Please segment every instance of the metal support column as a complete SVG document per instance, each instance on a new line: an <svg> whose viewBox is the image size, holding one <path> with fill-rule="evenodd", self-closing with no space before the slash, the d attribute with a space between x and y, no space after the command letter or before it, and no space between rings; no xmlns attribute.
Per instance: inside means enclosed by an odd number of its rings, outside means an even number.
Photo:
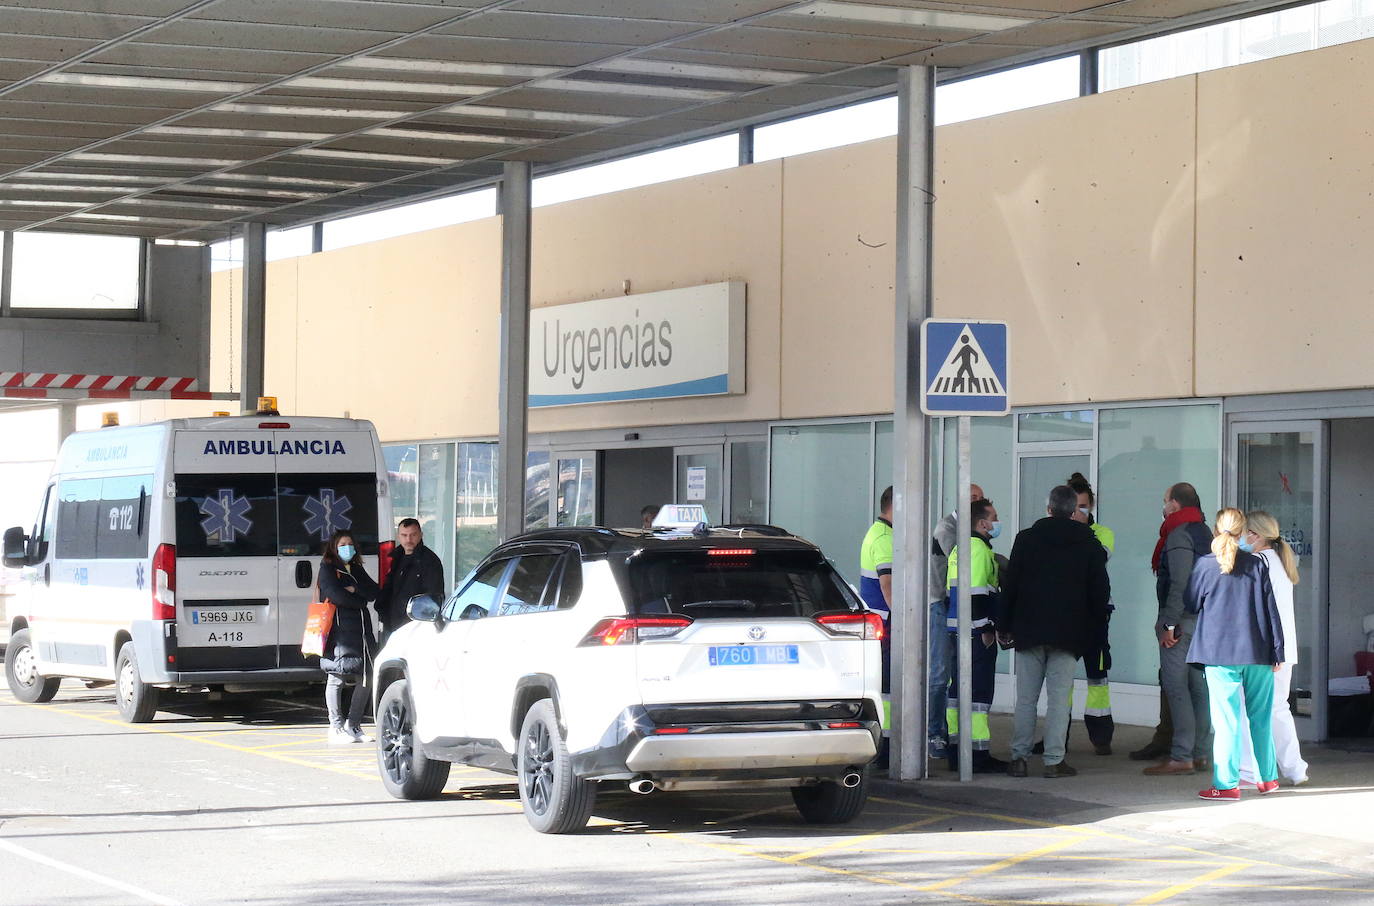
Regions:
<svg viewBox="0 0 1374 906"><path fill-rule="evenodd" d="M958 495L957 599L958 605L956 653L959 726L958 745L959 777L961 782L972 781L972 615L971 492L971 416L959 416L958 421L958 469L957 490Z"/></svg>
<svg viewBox="0 0 1374 906"><path fill-rule="evenodd" d="M502 220L502 278L500 344L498 498L498 535L503 540L524 531L527 429L530 283L531 168L529 162L506 162L499 195Z"/></svg>
<svg viewBox="0 0 1374 906"><path fill-rule="evenodd" d="M264 394L265 346L265 247L266 223L252 222L244 225L242 261L242 300L240 324L241 347L240 392L241 407L244 412L256 411L258 398Z"/></svg>
<svg viewBox="0 0 1374 906"><path fill-rule="evenodd" d="M909 66L898 74L899 121L897 175L897 205L894 432L894 557L892 615L892 731L889 775L899 780L913 780L927 777L928 628L929 522L926 484L931 470L927 420L920 410L920 325L932 312L931 262L935 71L933 67Z"/></svg>

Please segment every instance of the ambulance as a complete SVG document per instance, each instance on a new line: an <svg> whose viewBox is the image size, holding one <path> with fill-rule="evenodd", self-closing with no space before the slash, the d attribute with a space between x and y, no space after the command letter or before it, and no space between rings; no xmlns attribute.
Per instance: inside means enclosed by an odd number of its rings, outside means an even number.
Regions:
<svg viewBox="0 0 1374 906"><path fill-rule="evenodd" d="M85 680L91 687L113 684L120 714L128 722L148 722L174 690L247 692L275 690L324 681L316 659L301 655L301 640L322 554L334 531L349 530L371 576L379 581L390 560L391 511L382 452L372 423L355 419L280 417L271 406L254 415L183 419L74 433L63 444L32 529L10 528L3 535L3 563L22 572L8 611L10 638L4 663L10 691L24 703L51 701L63 677Z"/></svg>

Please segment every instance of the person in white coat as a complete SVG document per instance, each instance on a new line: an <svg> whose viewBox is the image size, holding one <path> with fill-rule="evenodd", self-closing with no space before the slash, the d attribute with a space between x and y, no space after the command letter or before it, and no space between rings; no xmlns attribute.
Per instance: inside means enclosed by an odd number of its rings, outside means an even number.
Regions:
<svg viewBox="0 0 1374 906"><path fill-rule="evenodd" d="M1257 510L1246 514L1247 530L1242 536L1242 548L1262 557L1266 561L1283 631L1285 659L1273 676L1273 708L1271 725L1277 763L1280 773L1296 786L1308 782L1308 763L1302 758L1293 717L1288 702L1293 668L1298 659L1298 648L1294 603L1294 587L1299 581L1297 558L1289 545L1280 536L1278 519L1266 512ZM1241 733L1243 745L1240 778L1243 783L1255 784L1258 773L1248 734Z"/></svg>

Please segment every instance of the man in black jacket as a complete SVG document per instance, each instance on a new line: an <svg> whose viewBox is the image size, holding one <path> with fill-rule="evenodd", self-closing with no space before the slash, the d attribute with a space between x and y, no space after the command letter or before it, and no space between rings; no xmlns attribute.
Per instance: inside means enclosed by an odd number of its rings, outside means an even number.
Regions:
<svg viewBox="0 0 1374 906"><path fill-rule="evenodd" d="M1052 778L1076 775L1076 770L1063 761L1075 662L1102 639L1109 610L1110 590L1105 551L1089 527L1072 519L1077 505L1077 493L1065 485L1050 491L1046 516L1017 535L1003 580L996 621L1000 635L1010 639L1016 650L1017 702L1015 712L1010 775L1025 778L1035 735L1037 703L1043 686L1046 690L1048 708L1045 731L1044 777Z"/></svg>
<svg viewBox="0 0 1374 906"><path fill-rule="evenodd" d="M378 601L378 611L382 622L383 644L389 635L409 621L407 606L411 598L417 595L428 595L442 602L446 595L442 563L437 554L424 545L420 523L415 518L405 518L398 525L398 543L391 553L392 562Z"/></svg>

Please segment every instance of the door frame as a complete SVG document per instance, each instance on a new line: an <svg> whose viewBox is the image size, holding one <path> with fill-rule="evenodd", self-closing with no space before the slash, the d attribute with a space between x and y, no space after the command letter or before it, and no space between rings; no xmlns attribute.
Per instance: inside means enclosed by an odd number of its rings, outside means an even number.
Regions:
<svg viewBox="0 0 1374 906"><path fill-rule="evenodd" d="M1330 478L1329 457L1330 421L1325 419L1269 417L1259 412L1233 414L1226 420L1227 442L1225 454L1225 498L1229 505L1243 508L1239 496L1239 439L1242 434L1313 432L1313 553L1304 564L1305 580L1313 590L1314 597L1310 619L1302 629L1313 639L1311 659L1312 713L1309 724L1304 728L1305 720L1295 714L1299 737L1304 741L1321 741L1327 738L1329 710L1328 690L1330 633L1329 622L1329 550L1327 542L1329 527ZM1309 734L1302 733L1302 729L1311 729Z"/></svg>
<svg viewBox="0 0 1374 906"><path fill-rule="evenodd" d="M563 460L592 458L595 484L592 496L592 526L600 526L603 509L600 495L603 487L602 474L602 459L599 450L592 448L561 447L556 445L549 448L550 462L551 495L550 500L550 527L558 527L562 525L558 520L559 464Z"/></svg>
<svg viewBox="0 0 1374 906"><path fill-rule="evenodd" d="M729 479L728 465L726 457L726 443L712 443L677 445L673 446L673 501L683 503L696 502L685 500L685 488L680 487L678 476L678 460L680 456L688 455L713 454L718 455L720 462L720 480L716 504L722 525L728 521L726 498L728 497ZM708 499L702 504L710 504Z"/></svg>

